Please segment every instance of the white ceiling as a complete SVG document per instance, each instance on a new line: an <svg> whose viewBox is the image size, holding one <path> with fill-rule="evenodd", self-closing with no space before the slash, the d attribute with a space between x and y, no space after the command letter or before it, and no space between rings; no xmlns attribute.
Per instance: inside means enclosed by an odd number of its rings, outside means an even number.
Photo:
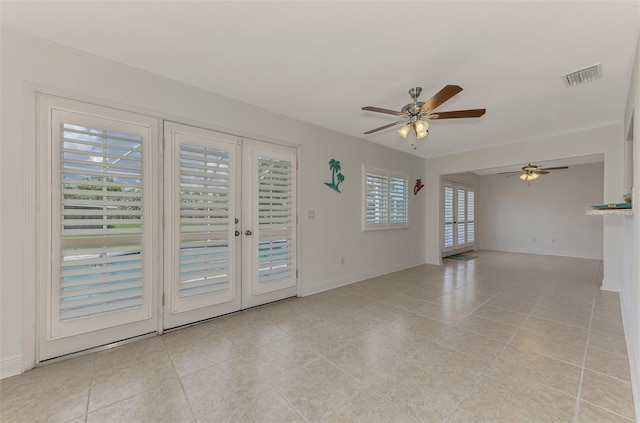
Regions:
<svg viewBox="0 0 640 423"><path fill-rule="evenodd" d="M633 55L640 25L639 1L432 1L414 2L396 1L268 2L150 2L0 2L2 26L28 33L174 79L298 119L424 157L430 157L525 140L622 121L630 81ZM398 110L410 101L407 91L412 86L423 86L423 102L447 84L458 84L465 90L436 110L441 111L486 107L486 115L478 119L432 121L430 133L413 152L410 141L401 139L392 128L366 137L362 132L396 121L394 116L362 111L360 107L368 105ZM560 76L602 62L603 79L577 87L565 88Z"/></svg>

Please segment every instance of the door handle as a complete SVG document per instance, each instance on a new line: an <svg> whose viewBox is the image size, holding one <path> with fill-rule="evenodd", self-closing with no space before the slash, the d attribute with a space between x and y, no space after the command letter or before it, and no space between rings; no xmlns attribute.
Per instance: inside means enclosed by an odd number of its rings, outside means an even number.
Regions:
<svg viewBox="0 0 640 423"><path fill-rule="evenodd" d="M235 235L236 237L240 235L240 231L236 230L235 231Z"/></svg>
<svg viewBox="0 0 640 423"><path fill-rule="evenodd" d="M246 230L245 233L245 235L249 236L252 235L252 231L250 230Z"/></svg>

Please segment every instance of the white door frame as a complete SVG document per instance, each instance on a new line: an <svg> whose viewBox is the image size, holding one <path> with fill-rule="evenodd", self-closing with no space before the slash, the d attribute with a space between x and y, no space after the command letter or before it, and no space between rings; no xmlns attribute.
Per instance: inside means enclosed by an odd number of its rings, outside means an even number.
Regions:
<svg viewBox="0 0 640 423"><path fill-rule="evenodd" d="M476 189L465 184L442 179L440 186L441 205L440 216L441 239L442 241L440 246L441 256L444 257L472 249L474 249L476 234L475 224L476 220L474 212L474 242L468 242L468 231L469 227L468 212L468 195L469 191L474 191L474 211L475 209L476 200L475 195ZM445 205L444 192L446 187L453 189L453 245L446 249L444 245L445 239L445 222L444 215ZM464 199L465 203L464 212L464 218L465 242L461 245L458 244L458 191L464 190Z"/></svg>

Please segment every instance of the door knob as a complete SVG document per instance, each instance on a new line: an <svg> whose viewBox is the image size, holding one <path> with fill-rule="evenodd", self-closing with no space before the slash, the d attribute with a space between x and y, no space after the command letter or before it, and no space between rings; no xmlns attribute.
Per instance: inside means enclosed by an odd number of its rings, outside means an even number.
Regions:
<svg viewBox="0 0 640 423"><path fill-rule="evenodd" d="M252 235L252 231L250 230L246 230L245 233L245 235L249 236Z"/></svg>
<svg viewBox="0 0 640 423"><path fill-rule="evenodd" d="M236 237L240 235L240 231L236 230L235 231L235 235Z"/></svg>

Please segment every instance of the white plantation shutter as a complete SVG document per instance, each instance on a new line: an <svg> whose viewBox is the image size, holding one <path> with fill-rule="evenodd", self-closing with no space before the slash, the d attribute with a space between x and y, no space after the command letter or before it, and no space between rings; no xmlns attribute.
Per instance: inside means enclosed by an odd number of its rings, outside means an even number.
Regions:
<svg viewBox="0 0 640 423"><path fill-rule="evenodd" d="M141 136L116 133L111 131L63 123L61 129L60 190L61 231L60 320L78 319L142 306L143 277L142 252L142 151Z"/></svg>
<svg viewBox="0 0 640 423"><path fill-rule="evenodd" d="M52 244L53 263L52 278L50 336L54 337L75 335L149 316L149 284L147 280L147 254L144 244L149 211L145 204L147 186L145 156L147 127L111 121L105 118L91 117L53 110L53 132L52 217L54 222Z"/></svg>
<svg viewBox="0 0 640 423"><path fill-rule="evenodd" d="M469 187L451 182L447 182L442 185L443 189L443 231L442 252L450 251L472 246L475 242L475 193L473 189Z"/></svg>
<svg viewBox="0 0 640 423"><path fill-rule="evenodd" d="M475 195L473 190L467 190L467 244L473 244L475 241Z"/></svg>
<svg viewBox="0 0 640 423"><path fill-rule="evenodd" d="M195 136L182 138L177 133L174 148L174 208L174 234L180 248L175 248L176 261L172 300L172 312L181 312L228 301L234 297L231 282L233 270L232 247L230 243L234 226L231 165L233 144L217 143L203 139L201 144Z"/></svg>
<svg viewBox="0 0 640 423"><path fill-rule="evenodd" d="M403 174L391 172L385 170L368 167L363 164L363 230L397 228L408 227L408 176Z"/></svg>
<svg viewBox="0 0 640 423"><path fill-rule="evenodd" d="M365 202L364 225L365 229L382 228L387 226L388 204L388 179L385 171L373 170L365 170Z"/></svg>
<svg viewBox="0 0 640 423"><path fill-rule="evenodd" d="M408 183L408 177L403 176L390 173L389 181L390 189L390 200L389 223L389 227L408 227L408 194L409 190Z"/></svg>
<svg viewBox="0 0 640 423"><path fill-rule="evenodd" d="M452 186L445 185L444 188L444 250L453 248L454 242L454 190Z"/></svg>
<svg viewBox="0 0 640 423"><path fill-rule="evenodd" d="M456 219L457 233L456 246L459 247L464 246L466 242L466 238L465 231L466 227L465 222L465 208L466 200L465 202L466 193L464 189L458 188L456 189L457 195L457 208Z"/></svg>
<svg viewBox="0 0 640 423"><path fill-rule="evenodd" d="M258 211L258 252L257 265L258 277L254 292L257 294L295 285L295 277L294 273L295 263L295 197L294 186L295 170L294 161L287 157L273 157L275 154L266 154L257 149L258 197L257 201Z"/></svg>

